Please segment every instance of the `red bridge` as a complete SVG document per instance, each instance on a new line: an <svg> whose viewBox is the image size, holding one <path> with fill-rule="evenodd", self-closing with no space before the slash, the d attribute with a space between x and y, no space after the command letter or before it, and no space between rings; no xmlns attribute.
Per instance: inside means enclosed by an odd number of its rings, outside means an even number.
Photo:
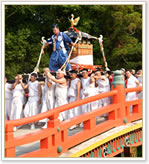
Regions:
<svg viewBox="0 0 149 164"><path fill-rule="evenodd" d="M139 99L131 101L125 101L125 95L129 92L137 92L142 91L142 87L132 88L126 89L124 87L121 75L117 72L115 72L114 80L112 88L112 91L101 94L84 99L71 103L55 108L47 112L36 115L32 117L25 118L17 120L7 121L5 123L5 157L71 157L112 157L124 151L124 147L138 146L142 144L142 99ZM101 99L110 96L112 97L112 104L78 116L74 118L61 122L60 122L58 118L60 113L69 109ZM47 129L40 129L31 133L19 136L14 136L13 127L27 124L41 120L47 118L48 118L48 125ZM31 152L25 153L21 155L16 156L16 148L30 143L36 142L40 142L38 149ZM84 126L81 130L76 133L72 135L69 135L69 128L82 122L83 122ZM108 113L108 119L98 122L97 117L105 114ZM130 106L132 106L132 113L130 113Z"/></svg>

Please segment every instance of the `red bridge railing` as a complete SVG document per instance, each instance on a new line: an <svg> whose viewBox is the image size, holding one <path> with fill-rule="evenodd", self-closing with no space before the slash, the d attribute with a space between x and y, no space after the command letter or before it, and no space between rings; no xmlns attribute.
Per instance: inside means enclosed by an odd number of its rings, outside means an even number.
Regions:
<svg viewBox="0 0 149 164"><path fill-rule="evenodd" d="M126 89L121 85L117 84L115 89L113 85L112 91L101 94L84 99L71 103L55 108L47 112L43 113L30 117L16 120L6 121L5 124L5 157L16 157L16 151L16 147L19 146L37 141L40 141L40 149L36 150L35 151L18 156L17 157L56 157L65 152L70 148L81 143L82 142L89 139L112 128L137 120L142 119L142 99L135 100L126 102L125 97L126 93L131 92L137 91L141 91L142 87ZM95 101L112 95L112 104L78 116L74 118L61 122L58 118L60 113L75 107ZM14 137L13 131L13 127L22 125L44 119L45 118L49 118L48 125L47 129L43 129L36 132L34 132L22 136ZM81 123L83 121L84 126L83 130L71 136L68 136L68 128L74 125ZM96 117L104 114L108 112L108 120L105 121L99 124L96 124ZM130 113L130 106L132 106L132 113Z"/></svg>

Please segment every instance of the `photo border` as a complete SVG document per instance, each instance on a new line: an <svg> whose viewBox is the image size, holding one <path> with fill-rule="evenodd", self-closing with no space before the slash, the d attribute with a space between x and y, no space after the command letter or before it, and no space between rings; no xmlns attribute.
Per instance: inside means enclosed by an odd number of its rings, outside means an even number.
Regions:
<svg viewBox="0 0 149 164"><path fill-rule="evenodd" d="M143 13L142 22L142 38L143 36L142 43L143 47L142 50L143 52L142 57L143 75L146 75L146 55L145 57L146 51L146 35L145 37L146 29L146 2L144 1L123 1L125 2L119 1L96 1L96 0L92 2L93 1L82 1L84 0L78 1L37 1L39 0L33 1L7 1L3 0L2 2L1 0L1 7L2 11L1 18L2 23L1 34L2 38L1 36L1 68L0 72L2 77L1 78L1 106L2 108L0 109L4 109L4 88L5 64L5 31L5 21L4 17L5 17L4 9L4 5L12 4L13 5L21 5L19 4L26 5L61 5L66 4L89 5L112 5L116 4L115 5L119 4L122 5L122 4L127 5L127 4L132 5L138 4L142 5L142 15ZM145 159L146 154L145 149L146 146L145 141L146 141L145 136L146 127L145 118L146 114L145 107L146 106L145 102L146 96L145 98L146 93L145 86L145 76L143 76L143 98L144 96L143 103L143 125L142 130L143 128L143 136L142 155L143 156L141 159L139 158L116 158L110 158L110 160L146 160ZM100 159L94 158L87 159L73 158L47 158L5 158L4 155L4 144L2 144L2 160L6 160L4 161L11 160L58 160L79 160L83 161L94 160L109 160L109 158L105 159L106 158L98 158ZM4 143L4 110L0 110L2 111L1 117L2 135L2 143Z"/></svg>

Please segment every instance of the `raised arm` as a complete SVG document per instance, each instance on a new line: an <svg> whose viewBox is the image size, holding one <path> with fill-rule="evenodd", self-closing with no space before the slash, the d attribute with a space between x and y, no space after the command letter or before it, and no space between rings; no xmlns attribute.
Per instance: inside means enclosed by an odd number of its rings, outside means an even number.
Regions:
<svg viewBox="0 0 149 164"><path fill-rule="evenodd" d="M47 77L56 83L64 84L66 81L66 79L64 78L60 79L56 79L49 73L48 72Z"/></svg>
<svg viewBox="0 0 149 164"><path fill-rule="evenodd" d="M42 54L44 54L44 49L50 44L52 44L52 38L51 38L47 40L47 44L46 42L42 47Z"/></svg>
<svg viewBox="0 0 149 164"><path fill-rule="evenodd" d="M10 89L11 90L13 90L19 82L17 79L14 84L13 82L13 84Z"/></svg>
<svg viewBox="0 0 149 164"><path fill-rule="evenodd" d="M21 81L23 80L19 80L20 83L23 89L29 88L28 87L28 85L26 85Z"/></svg>
<svg viewBox="0 0 149 164"><path fill-rule="evenodd" d="M46 48L49 44L49 42L47 42L43 47L42 45L42 49Z"/></svg>
<svg viewBox="0 0 149 164"><path fill-rule="evenodd" d="M50 79L56 83L60 83L61 84L65 83L66 79L65 81L65 78L60 79L56 79L52 77L49 77L49 79Z"/></svg>

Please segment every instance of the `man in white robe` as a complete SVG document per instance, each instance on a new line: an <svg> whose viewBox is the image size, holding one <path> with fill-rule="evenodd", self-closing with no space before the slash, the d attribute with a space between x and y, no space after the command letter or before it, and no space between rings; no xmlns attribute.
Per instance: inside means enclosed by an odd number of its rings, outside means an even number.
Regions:
<svg viewBox="0 0 149 164"><path fill-rule="evenodd" d="M42 98L42 91L41 86L37 80L35 79L37 79L37 75L36 73L32 73L31 76L31 78L26 88L28 87L29 93L29 97L24 109L24 113L25 117L33 116L39 113L40 106L39 105L41 104ZM32 123L31 125L31 129L35 129L35 123Z"/></svg>
<svg viewBox="0 0 149 164"><path fill-rule="evenodd" d="M126 71L126 77L127 75L126 84L126 88L134 88L140 85L140 84L137 78L130 73L130 71ZM137 92L130 92L128 93L127 93L126 97L126 101L130 101L138 99ZM130 111L132 114L132 106L130 106Z"/></svg>
<svg viewBox="0 0 149 164"><path fill-rule="evenodd" d="M68 90L68 101L69 103L79 100L80 94L80 89L81 85L80 80L81 79L77 78L77 71L73 70L71 70L70 72L69 70L70 78L71 78ZM67 119L73 118L81 114L80 112L80 108L79 106L74 108L73 108L69 110L68 111L67 115ZM77 127L76 126L75 124L74 126L73 126L70 128L71 130Z"/></svg>
<svg viewBox="0 0 149 164"><path fill-rule="evenodd" d="M26 86L22 81L23 80L22 75L17 75L16 78L15 82L12 86L11 89L13 94L12 98L13 97L12 99L11 106L10 119L13 120L20 119L21 117L22 112L25 99L25 92L24 90ZM14 127L14 132L16 129L16 127Z"/></svg>
<svg viewBox="0 0 149 164"><path fill-rule="evenodd" d="M51 80L56 83L55 94L55 107L58 107L68 103L67 90L68 88L67 81L64 76L65 74L65 72L59 69L58 70L56 73L57 73L57 77L56 77L57 79L54 78L50 73L50 71L47 75L47 77ZM67 111L63 111L65 112L61 112L59 117L60 121L63 121L67 119Z"/></svg>
<svg viewBox="0 0 149 164"><path fill-rule="evenodd" d="M54 93L55 91L55 87L56 83L53 81L49 79L47 75L49 74L47 73L51 73L50 72L49 68L45 68L44 71L45 77L46 75L45 84L45 91L44 89L45 93L45 101L47 106L47 110L53 109L54 107L55 101L55 97ZM51 77L55 79L55 77L53 76Z"/></svg>
<svg viewBox="0 0 149 164"><path fill-rule="evenodd" d="M5 78L5 120L9 120L10 118L11 109L12 95L12 91L11 90L12 84L10 84L7 82L7 78Z"/></svg>
<svg viewBox="0 0 149 164"><path fill-rule="evenodd" d="M102 76L100 71L96 71L95 76L96 82L96 86L98 86L98 93L101 93L99 94L104 93L110 91L110 84L108 78L103 75ZM100 107L109 105L111 103L110 98L111 97L108 97L104 98L100 100L99 101L99 106L97 107L101 108Z"/></svg>
<svg viewBox="0 0 149 164"><path fill-rule="evenodd" d="M83 77L81 79L81 89L82 99L87 98L91 96L93 96L97 94L95 86L95 80L93 75L92 74L89 78L88 71L87 69L83 69L82 72ZM89 112L98 108L98 106L97 101L92 102L87 104L82 105L82 113Z"/></svg>
<svg viewBox="0 0 149 164"><path fill-rule="evenodd" d="M44 74L46 77L44 87L44 93L43 97L44 101L42 105L42 108L41 113L45 112L54 108L55 102L55 87L56 83L48 78L48 73L50 73L50 69L48 68L44 68ZM43 128L47 128L47 119L45 119L45 126L41 127ZM52 78L55 78L53 75Z"/></svg>
<svg viewBox="0 0 149 164"><path fill-rule="evenodd" d="M130 72L131 71L127 71L126 74L127 77L126 88L134 88L140 85L140 84L137 78L133 76ZM126 99L128 101L134 100L138 99L137 92L129 92L128 94L127 92Z"/></svg>

